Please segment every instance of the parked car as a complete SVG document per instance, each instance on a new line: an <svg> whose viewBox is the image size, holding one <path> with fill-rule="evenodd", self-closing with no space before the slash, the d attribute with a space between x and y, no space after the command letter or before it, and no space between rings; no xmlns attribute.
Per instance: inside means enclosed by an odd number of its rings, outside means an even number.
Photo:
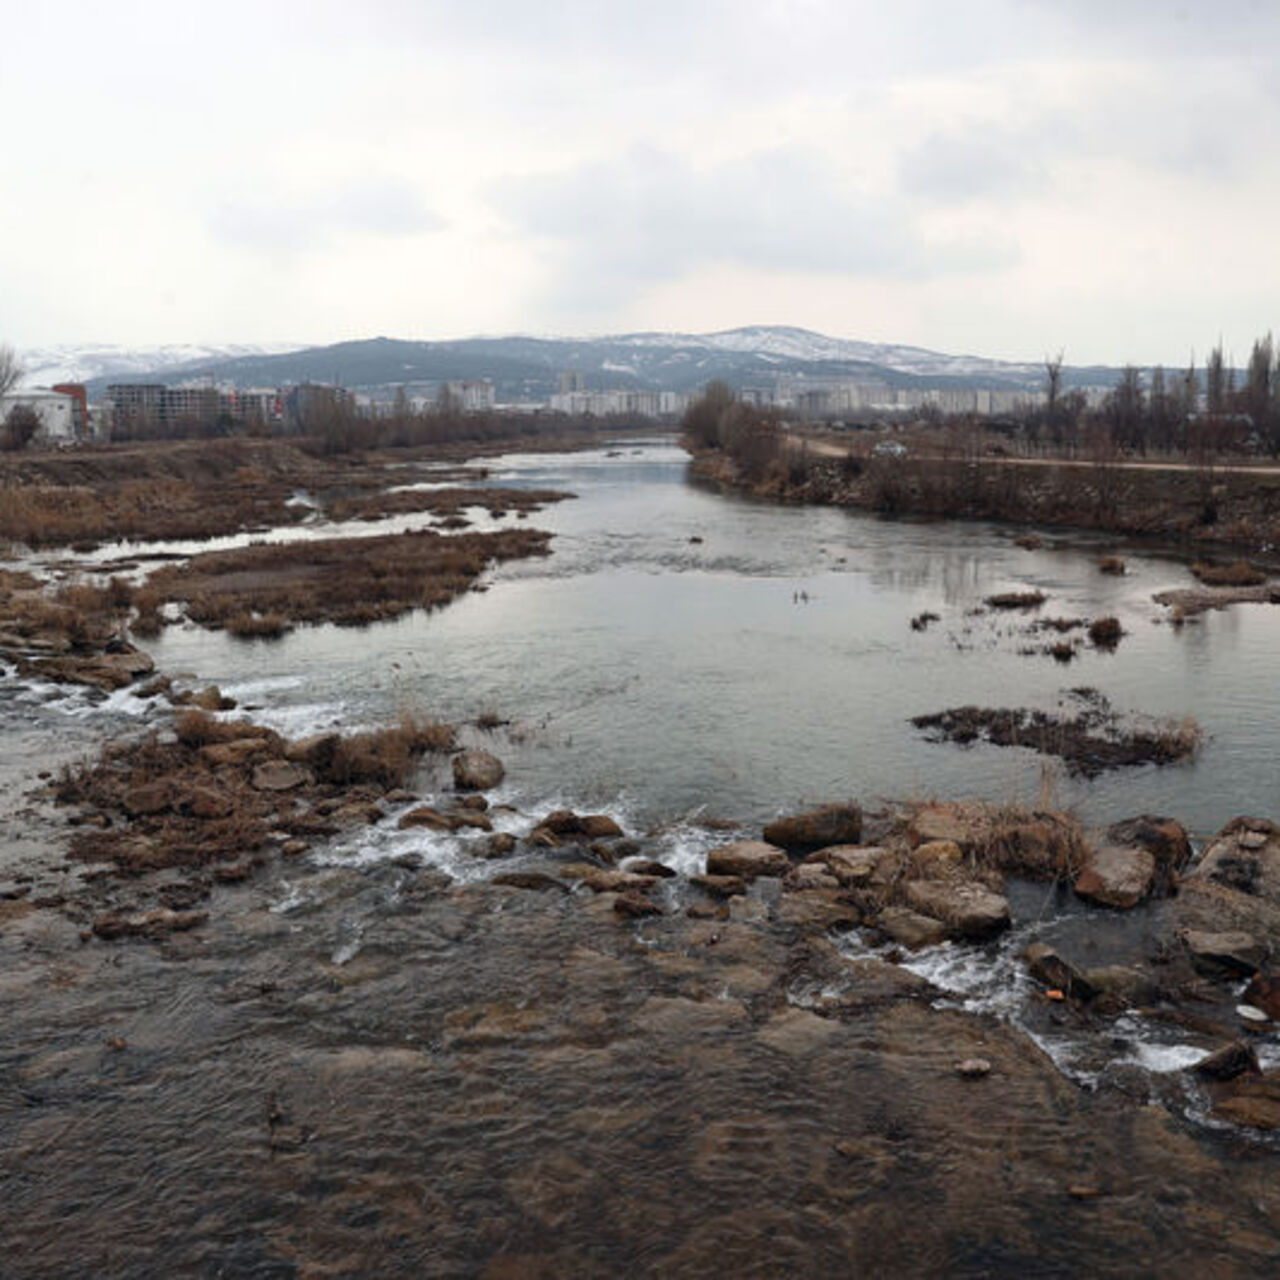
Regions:
<svg viewBox="0 0 1280 1280"><path fill-rule="evenodd" d="M897 441L891 440L877 442L872 451L873 456L884 457L903 458L907 456L908 451L905 445Z"/></svg>

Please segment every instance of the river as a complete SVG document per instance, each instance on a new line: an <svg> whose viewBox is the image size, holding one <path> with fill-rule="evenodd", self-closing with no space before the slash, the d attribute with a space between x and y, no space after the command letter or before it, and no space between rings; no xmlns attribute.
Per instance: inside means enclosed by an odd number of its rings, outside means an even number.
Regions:
<svg viewBox="0 0 1280 1280"><path fill-rule="evenodd" d="M208 928L158 945L86 943L52 911L0 919L0 986L11 1012L0 1035L0 1113L8 1122L4 1274L303 1276L722 1274L1262 1274L1280 1263L1280 1191L1273 1144L1206 1122L1200 1087L1178 1071L1205 1051L1206 1040L1129 1017L1110 1024L1060 1018L1030 987L1019 950L1033 936L1079 946L1087 928L1104 961L1148 943L1159 904L1127 918L1091 914L1059 892L1013 884L1015 932L992 948L936 948L895 967L855 934L834 949L743 918L619 923L601 900L488 886L494 864L468 857L465 838L383 823L343 835L302 862L271 864L250 885L213 886ZM1240 812L1276 812L1277 688L1266 680L1278 620L1266 606L1238 606L1175 630L1150 597L1191 577L1174 556L1126 546L1123 578L1098 572L1106 541L1055 538L1029 551L996 525L889 522L850 512L769 506L689 486L684 454L665 441L561 455L512 454L486 463L493 485L569 489L578 496L528 518L555 534L551 556L504 565L448 608L365 629L304 628L276 642L243 642L180 624L147 646L161 669L222 690L288 734L380 723L404 709L466 723L489 711L510 725L466 733L507 761L499 828L560 805L611 812L673 866L698 871L717 816L746 826L819 800L966 796L1067 805L1093 825L1142 812L1170 813L1203 837ZM1086 684L1126 711L1198 720L1207 736L1194 762L1078 780L1020 749L929 743L909 718L959 704L1049 707ZM5 783L156 714L126 690L103 701L9 677L0 680ZM1066 668L1029 648L1028 616L976 611L992 592L1043 590L1043 615L1118 616L1127 633L1114 654L1086 649ZM953 1063L979 1054L993 1065L988 1081L961 1080ZM1268 1066L1278 1054L1270 1034L1257 1040ZM909 621L927 609L940 619L920 632ZM919 976L942 990L921 1002Z"/></svg>
<svg viewBox="0 0 1280 1280"><path fill-rule="evenodd" d="M668 442L617 450L504 456L489 464L492 485L568 489L578 496L530 518L555 534L552 556L496 568L485 592L470 594L444 610L365 630L308 627L274 644L248 644L191 627L171 629L150 647L160 667L214 681L290 733L381 720L403 708L464 720L488 709L520 722L524 743L504 742L514 803L558 797L574 804L622 809L644 824L668 823L702 812L752 821L815 800L975 796L998 801L1035 801L1047 788L1089 822L1105 822L1140 812L1172 813L1194 831L1211 834L1236 813L1280 810L1280 780L1274 767L1280 688L1265 677L1280 639L1280 610L1243 604L1175 630L1151 598L1157 590L1194 583L1185 565L1169 555L1126 548L1124 577L1100 574L1097 559L1109 542L1047 539L1041 551L1016 546L1008 529L985 524L899 522L846 511L776 506L708 493L685 482L686 455ZM1192 764L1124 770L1092 781L1073 778L1029 751L930 743L909 722L912 716L966 704L1052 709L1076 686L1095 686L1120 710L1200 722L1206 743ZM1025 629L1038 616L1118 617L1127 633L1113 653L1084 646L1069 667L1020 650L1047 643ZM1036 589L1049 596L1038 614L974 613L992 593ZM941 615L926 631L912 632L909 619L927 609ZM477 512L475 528L496 523Z"/></svg>

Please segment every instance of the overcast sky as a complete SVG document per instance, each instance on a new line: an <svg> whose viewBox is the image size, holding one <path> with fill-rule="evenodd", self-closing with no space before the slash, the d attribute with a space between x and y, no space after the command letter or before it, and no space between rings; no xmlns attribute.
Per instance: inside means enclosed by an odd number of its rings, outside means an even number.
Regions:
<svg viewBox="0 0 1280 1280"><path fill-rule="evenodd" d="M1277 0L428 0L122 0L41 4L1 0L0 103L6 142L0 180L0 339L21 347L66 342L328 342L380 334L424 339L518 332L572 334L790 323L842 336L1027 360L1064 348L1069 362L1183 362L1221 337L1237 356L1280 319L1280 10Z"/></svg>

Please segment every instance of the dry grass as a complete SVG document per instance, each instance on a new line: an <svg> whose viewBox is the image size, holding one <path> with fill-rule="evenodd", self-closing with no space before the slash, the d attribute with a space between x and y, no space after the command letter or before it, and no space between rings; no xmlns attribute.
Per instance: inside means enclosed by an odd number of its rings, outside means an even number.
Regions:
<svg viewBox="0 0 1280 1280"><path fill-rule="evenodd" d="M293 626L278 612L259 614L248 610L228 618L224 627L230 634L244 639L264 638L273 639L281 637L291 630Z"/></svg>
<svg viewBox="0 0 1280 1280"><path fill-rule="evenodd" d="M1115 556L1103 556L1098 563L1099 571L1106 575L1123 576L1126 572L1126 563L1122 558Z"/></svg>
<svg viewBox="0 0 1280 1280"><path fill-rule="evenodd" d="M1039 608L1048 598L1042 591L1035 590L1027 592L1009 592L992 595L984 598L984 603L991 608L1001 610L1029 610Z"/></svg>
<svg viewBox="0 0 1280 1280"><path fill-rule="evenodd" d="M428 752L444 752L452 750L457 743L453 726L437 721L404 717L398 726L353 735L339 740L322 774L327 780L345 786L363 783L375 783L389 790L401 787L409 780L416 758Z"/></svg>
<svg viewBox="0 0 1280 1280"><path fill-rule="evenodd" d="M395 618L415 609L440 607L471 587L491 562L547 553L550 535L537 530L514 529L446 537L428 530L373 537L255 545L240 550L199 555L183 565L166 566L152 574L136 597L143 633L159 623L159 606L166 601L184 602L189 618L213 628L242 627L238 634L276 634L290 624L330 622L350 626Z"/></svg>
<svg viewBox="0 0 1280 1280"><path fill-rule="evenodd" d="M1091 642L1096 648L1114 649L1122 637L1124 632L1118 619L1110 616L1093 620L1090 624L1088 630L1088 635Z"/></svg>
<svg viewBox="0 0 1280 1280"><path fill-rule="evenodd" d="M101 647L121 629L132 599L132 589L124 579L114 578L104 587L83 583L68 584L50 595L44 593L31 574L0 570L0 633L55 651L87 652Z"/></svg>
<svg viewBox="0 0 1280 1280"><path fill-rule="evenodd" d="M1220 565L1197 561L1191 565L1191 572L1199 581L1209 586L1234 587L1246 587L1259 586L1267 581L1268 574L1243 559L1228 565Z"/></svg>
<svg viewBox="0 0 1280 1280"><path fill-rule="evenodd" d="M512 510L526 513L539 510L545 505L572 497L570 493L548 490L525 490L505 488L455 488L432 490L406 490L335 497L326 503L327 515L334 520L375 520L391 515L427 512L441 516L455 516L465 508L476 507L488 510L491 515L498 516Z"/></svg>

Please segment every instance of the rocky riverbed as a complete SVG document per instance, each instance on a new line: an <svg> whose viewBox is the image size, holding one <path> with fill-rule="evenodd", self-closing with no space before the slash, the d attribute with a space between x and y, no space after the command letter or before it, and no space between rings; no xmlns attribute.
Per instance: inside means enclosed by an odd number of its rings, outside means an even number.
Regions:
<svg viewBox="0 0 1280 1280"><path fill-rule="evenodd" d="M1280 829L1257 818L1233 822L1198 858L1177 822L1145 817L1091 834L1066 814L975 804L917 804L867 812L847 801L711 837L704 863L682 871L660 859L658 842L601 814L499 812L483 795L502 780L495 755L436 736L437 766L380 773L371 743L296 742L186 708L177 722L64 777L27 817L47 833L73 818L72 857L0 884L0 949L8 1015L0 1039L10 1153L4 1177L8 1235L21 1275L199 1273L238 1275L483 1275L795 1273L994 1274L1160 1269L1258 1275L1280 1259L1278 1154L1265 1135L1280 1125L1273 1028L1280 1004L1267 964L1280 938ZM351 867L325 863L323 838L352 821L365 828L441 830L464 842L482 873L459 881L413 854ZM1055 1036L1094 1043L1102 1059L1142 1021L1175 1027L1192 1052L1176 1088L1131 1066L1081 1080L1053 1058ZM994 964L1015 936L1022 1006L1016 1019L976 1007L924 974L935 956ZM1074 933L1037 943L1024 886L1038 883L1079 903ZM1087 964L1089 932L1146 910L1122 960ZM230 796L249 818L243 841L199 840L199 827L222 829ZM313 853L284 847L287 821L310 828Z"/></svg>
<svg viewBox="0 0 1280 1280"><path fill-rule="evenodd" d="M1279 1257L1280 999L1270 965L1280 939L1280 828L1250 816L1194 843L1172 817L1147 815L1091 827L1050 806L840 797L750 823L685 817L677 837L625 806L520 783L536 762L501 716L293 732L176 670L160 675L117 635L122 605L109 583L45 609L30 579L6 578L6 695L102 698L92 719L29 717L1 768L0 983L6 1275L335 1275L896 1274L1266 1274ZM91 627L76 626L76 605L95 604ZM102 742L107 726L127 718L134 730Z"/></svg>

